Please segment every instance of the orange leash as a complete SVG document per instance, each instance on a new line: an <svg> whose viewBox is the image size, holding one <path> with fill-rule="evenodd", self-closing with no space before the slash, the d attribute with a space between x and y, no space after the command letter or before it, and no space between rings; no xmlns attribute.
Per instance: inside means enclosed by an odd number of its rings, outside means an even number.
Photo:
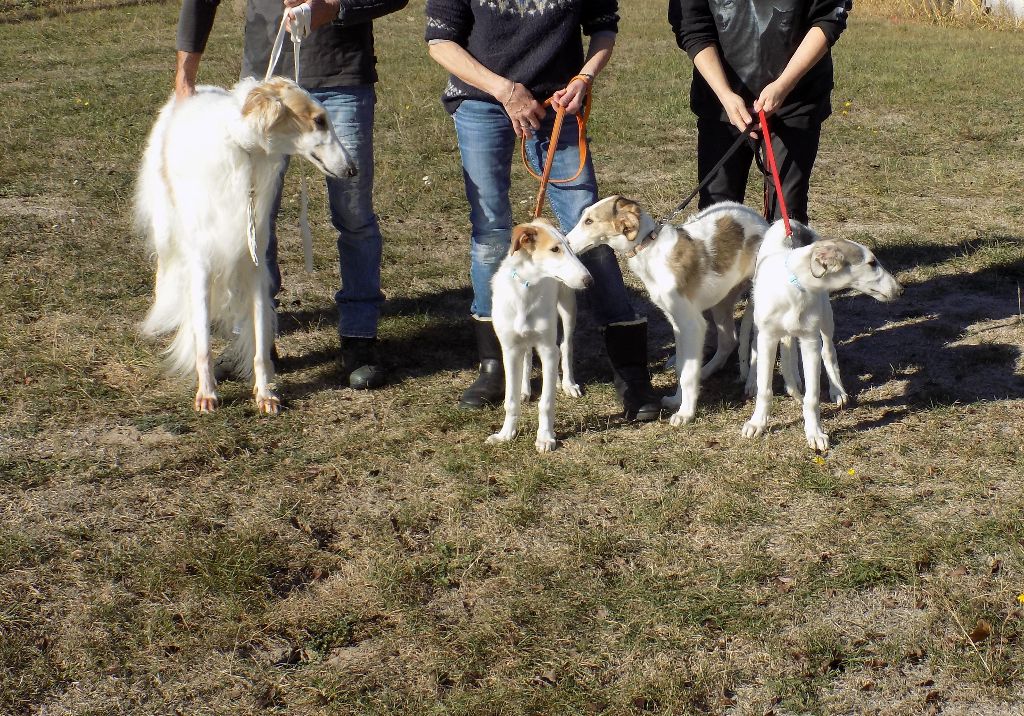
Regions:
<svg viewBox="0 0 1024 716"><path fill-rule="evenodd" d="M549 147L542 174L537 174L531 167L526 154L526 137L524 136L521 145L521 154L522 160L528 171L535 178L540 180L540 184L534 207L533 218L540 217L548 183L567 183L575 180L580 176L584 168L587 156L586 127L591 108L592 98L590 83L588 80L588 88L584 105L583 111L576 115L578 127L578 141L580 160L579 166L576 172L572 177L560 179L551 179L550 175L557 146L564 119L565 111L564 107L558 107L549 142ZM571 78L570 83L578 79L589 80L581 75ZM552 102L549 98L544 104L545 107L552 106Z"/></svg>

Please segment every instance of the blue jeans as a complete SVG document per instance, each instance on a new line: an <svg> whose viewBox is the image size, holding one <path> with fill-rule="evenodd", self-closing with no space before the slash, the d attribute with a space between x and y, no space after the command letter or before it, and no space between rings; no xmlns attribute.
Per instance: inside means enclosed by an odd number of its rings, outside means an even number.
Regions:
<svg viewBox="0 0 1024 716"><path fill-rule="evenodd" d="M373 85L309 89L311 95L322 103L327 111L339 140L355 161L358 171L355 177L338 179L326 178L328 200L332 223L339 233L337 241L341 286L334 296L339 315L339 335L346 337L375 337L381 305L384 299L380 286L382 239L372 201L374 169L373 146L373 129L376 95ZM276 219L281 200L280 187L273 208L267 260L272 277L272 291L275 296L281 288L281 277L277 259Z"/></svg>
<svg viewBox="0 0 1024 716"><path fill-rule="evenodd" d="M454 115L463 167L466 193L469 204L472 233L470 274L474 295L471 311L476 317L490 317L492 304L491 279L508 251L513 223L509 194L513 153L516 147L516 137L508 116L500 105L479 100L464 100ZM599 325L634 320L635 314L628 298L619 266L612 250L605 245L583 254L580 258L594 278L594 286L584 292ZM567 232L575 226L584 210L598 200L595 172L589 154L581 176L572 182L564 184L549 184L546 195L563 231ZM573 176L579 166L578 129L575 118L566 116L553 163L551 177L557 179ZM546 158L555 112L549 109L538 132L527 142L527 156L535 171L540 172ZM529 218L524 210L523 220Z"/></svg>

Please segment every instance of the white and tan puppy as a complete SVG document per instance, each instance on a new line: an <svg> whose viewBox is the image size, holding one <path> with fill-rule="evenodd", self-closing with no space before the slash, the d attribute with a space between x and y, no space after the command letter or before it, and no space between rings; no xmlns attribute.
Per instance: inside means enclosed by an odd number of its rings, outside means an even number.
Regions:
<svg viewBox="0 0 1024 716"><path fill-rule="evenodd" d="M842 385L832 339L833 321L829 293L849 288L885 302L893 300L902 294L903 288L889 272L884 269L867 247L849 240L822 240L808 227L793 221L794 233L808 238L811 243L794 249L792 239L786 236L783 222L776 222L766 235L758 257L753 289L753 318L757 331L756 359L750 363L757 376L757 396L753 416L741 429L744 437L755 437L763 433L768 421L772 398L771 381L779 342L788 336L798 340L804 373L803 417L807 446L817 450L828 450L829 436L821 429L819 387L822 360L830 381L830 395L839 404L844 405L848 398Z"/></svg>
<svg viewBox="0 0 1024 716"><path fill-rule="evenodd" d="M654 303L665 313L675 333L678 386L675 396L662 400L665 406L676 411L669 420L675 426L686 424L694 418L700 381L720 369L738 343L733 313L736 301L753 273L757 252L768 224L756 211L737 203L724 202L708 207L680 226L660 225L634 201L617 195L599 201L584 212L578 224L566 237L574 251L580 253L605 243L627 258L627 265L640 278ZM710 309L717 331L717 349L710 361L700 368L707 322L701 314Z"/></svg>
<svg viewBox="0 0 1024 716"><path fill-rule="evenodd" d="M562 373L561 389L575 398L581 394L572 372L572 339L575 325L576 303L573 291L590 285L592 281L590 274L569 247L562 233L543 218L513 228L509 254L503 261L492 280L492 317L494 329L502 348L505 377L505 418L501 430L487 438L487 444L508 442L515 437L523 400L530 398L529 382L533 351L539 352L542 368L542 388L538 408L538 431L535 445L538 452L549 452L555 448L554 419L555 387L558 382L559 347L557 343L557 323L561 319L564 337L560 349Z"/></svg>
<svg viewBox="0 0 1024 716"><path fill-rule="evenodd" d="M211 362L211 326L229 338L237 330L229 349L239 375L255 375L254 397L260 413L277 414L281 401L272 388L274 368L270 357L275 321L269 294L270 279L265 260L272 206L286 155L302 155L329 177L354 176L356 167L336 136L323 106L290 80L275 78L268 81L242 80L230 91L210 86L199 86L194 96L180 101L172 97L163 107L150 134L140 167L135 198L135 222L157 257L155 298L141 329L149 335L175 334L168 351L171 372L183 375L194 370L199 380L193 408L200 412L212 412L219 404Z"/></svg>

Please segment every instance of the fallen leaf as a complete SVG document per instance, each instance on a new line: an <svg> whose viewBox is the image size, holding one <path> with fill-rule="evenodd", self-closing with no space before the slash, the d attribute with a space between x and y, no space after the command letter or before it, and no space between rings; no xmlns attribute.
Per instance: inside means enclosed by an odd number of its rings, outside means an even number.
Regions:
<svg viewBox="0 0 1024 716"><path fill-rule="evenodd" d="M979 619L974 629L969 636L970 641L975 644L982 642L990 636L992 628L990 623L983 619Z"/></svg>

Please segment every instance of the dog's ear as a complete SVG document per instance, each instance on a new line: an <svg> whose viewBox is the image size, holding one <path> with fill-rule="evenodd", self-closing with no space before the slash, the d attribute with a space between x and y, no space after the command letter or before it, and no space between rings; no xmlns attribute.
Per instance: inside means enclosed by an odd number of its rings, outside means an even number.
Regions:
<svg viewBox="0 0 1024 716"><path fill-rule="evenodd" d="M251 90L243 103L242 112L243 117L254 125L255 129L260 136L266 137L274 127L284 120L290 111L281 99L279 89L270 81L258 85Z"/></svg>
<svg viewBox="0 0 1024 716"><path fill-rule="evenodd" d="M617 195L613 204L616 224L618 229L629 241L633 241L637 238L640 224L640 210L639 206L636 202Z"/></svg>
<svg viewBox="0 0 1024 716"><path fill-rule="evenodd" d="M848 263L842 250L832 242L826 241L815 242L814 248L810 255L810 273L816 278L821 278L829 273L835 273L843 269Z"/></svg>
<svg viewBox="0 0 1024 716"><path fill-rule="evenodd" d="M513 227L509 255L513 254L520 249L524 249L530 251L534 247L538 233L537 227L526 224L521 224Z"/></svg>

